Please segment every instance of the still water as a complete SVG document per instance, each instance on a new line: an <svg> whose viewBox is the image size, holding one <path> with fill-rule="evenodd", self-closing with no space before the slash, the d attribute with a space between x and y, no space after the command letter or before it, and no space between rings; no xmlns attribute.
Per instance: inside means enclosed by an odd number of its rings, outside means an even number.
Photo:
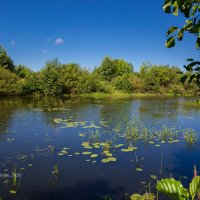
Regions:
<svg viewBox="0 0 200 200"><path fill-rule="evenodd" d="M199 140L194 146L189 146L184 140L182 135L178 138L178 142L172 143L167 141L163 143L153 137L153 143L145 142L139 139L130 141L126 138L127 128L133 122L139 126L145 127L152 134L163 127L169 127L181 132L186 129L191 128L198 134L200 131L200 110L184 106L184 101L193 100L197 98L153 98L131 99L108 99L90 100L82 99L74 100L11 98L0 98L0 199L35 200L56 199L79 200L99 200L109 196L113 199L125 199L133 193L144 193L149 191L148 184L152 189L157 181L152 179L151 175L155 175L159 179L166 177L173 177L182 181L186 186L193 176L193 169L194 163L200 170L200 151ZM114 161L104 163L102 160L109 157L114 158ZM128 146L135 147L133 151L125 152ZM107 157L104 151L107 151Z"/></svg>

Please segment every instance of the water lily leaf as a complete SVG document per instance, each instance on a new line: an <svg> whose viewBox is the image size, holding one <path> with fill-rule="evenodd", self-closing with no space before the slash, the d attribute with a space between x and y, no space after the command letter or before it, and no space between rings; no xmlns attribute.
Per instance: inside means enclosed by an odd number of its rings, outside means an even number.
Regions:
<svg viewBox="0 0 200 200"><path fill-rule="evenodd" d="M98 154L91 154L91 158L95 158L98 157Z"/></svg>
<svg viewBox="0 0 200 200"><path fill-rule="evenodd" d="M86 137L86 135L85 135L81 133L81 134L78 135L81 137Z"/></svg>
<svg viewBox="0 0 200 200"><path fill-rule="evenodd" d="M107 159L102 159L101 161L102 163L106 163L110 162L110 160L106 158Z"/></svg>
<svg viewBox="0 0 200 200"><path fill-rule="evenodd" d="M112 162L116 162L118 160L114 157L111 157L107 158L107 159Z"/></svg>
<svg viewBox="0 0 200 200"><path fill-rule="evenodd" d="M76 155L80 155L80 153L78 152L73 153Z"/></svg>
<svg viewBox="0 0 200 200"><path fill-rule="evenodd" d="M122 152L130 152L130 150L128 149L121 149Z"/></svg>
<svg viewBox="0 0 200 200"><path fill-rule="evenodd" d="M114 146L115 148L119 148L125 145L123 144L119 144Z"/></svg>
<svg viewBox="0 0 200 200"><path fill-rule="evenodd" d="M112 153L106 153L105 155L109 157L112 157Z"/></svg>
<svg viewBox="0 0 200 200"><path fill-rule="evenodd" d="M149 141L149 144L154 144L156 142L152 141Z"/></svg>
<svg viewBox="0 0 200 200"><path fill-rule="evenodd" d="M69 153L65 150L62 150L61 152L62 154L66 154Z"/></svg>
<svg viewBox="0 0 200 200"><path fill-rule="evenodd" d="M136 171L142 172L144 170L141 168L136 168Z"/></svg>
<svg viewBox="0 0 200 200"><path fill-rule="evenodd" d="M141 200L142 199L142 195L136 193L136 194L131 195L130 199L133 200Z"/></svg>
<svg viewBox="0 0 200 200"><path fill-rule="evenodd" d="M151 178L155 180L157 179L157 176L154 175L150 175Z"/></svg>
<svg viewBox="0 0 200 200"><path fill-rule="evenodd" d="M61 153L58 153L58 156L63 156L65 154Z"/></svg>
<svg viewBox="0 0 200 200"><path fill-rule="evenodd" d="M86 152L82 152L82 155L88 155L92 154L92 152L88 152L90 151Z"/></svg>
<svg viewBox="0 0 200 200"><path fill-rule="evenodd" d="M91 146L84 146L85 149L93 149L93 147Z"/></svg>
<svg viewBox="0 0 200 200"><path fill-rule="evenodd" d="M12 194L16 194L17 193L16 190L10 190L9 192Z"/></svg>

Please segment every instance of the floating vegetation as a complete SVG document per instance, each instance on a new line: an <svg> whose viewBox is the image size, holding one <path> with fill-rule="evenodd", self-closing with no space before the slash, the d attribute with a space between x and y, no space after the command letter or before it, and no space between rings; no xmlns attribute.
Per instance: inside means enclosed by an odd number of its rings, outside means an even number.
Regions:
<svg viewBox="0 0 200 200"><path fill-rule="evenodd" d="M88 151L86 152L82 152L82 155L89 155L93 153Z"/></svg>
<svg viewBox="0 0 200 200"><path fill-rule="evenodd" d="M17 193L15 189L14 191L13 189L8 192L11 194L16 194Z"/></svg>
<svg viewBox="0 0 200 200"><path fill-rule="evenodd" d="M190 146L192 146L196 143L197 139L197 133L192 129L188 129L184 130L184 139L186 143Z"/></svg>
<svg viewBox="0 0 200 200"><path fill-rule="evenodd" d="M105 158L100 161L103 163L116 162L118 160L114 157L107 157L109 158Z"/></svg>
<svg viewBox="0 0 200 200"><path fill-rule="evenodd" d="M138 167L137 169L136 167L136 171L141 172L143 171L143 169Z"/></svg>
<svg viewBox="0 0 200 200"><path fill-rule="evenodd" d="M139 149L136 147L130 147L129 145L129 147L125 149L121 149L122 152L134 152L132 151Z"/></svg>
<svg viewBox="0 0 200 200"><path fill-rule="evenodd" d="M91 154L91 158L95 158L98 157L98 154Z"/></svg>
<svg viewBox="0 0 200 200"><path fill-rule="evenodd" d="M55 164L53 168L52 174L53 174L57 177L59 174L58 166Z"/></svg>

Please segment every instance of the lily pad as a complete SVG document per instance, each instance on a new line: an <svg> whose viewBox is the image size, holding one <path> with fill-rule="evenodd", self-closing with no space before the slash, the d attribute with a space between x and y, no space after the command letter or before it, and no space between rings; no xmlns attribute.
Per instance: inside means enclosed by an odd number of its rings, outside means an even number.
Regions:
<svg viewBox="0 0 200 200"><path fill-rule="evenodd" d="M82 155L88 155L92 154L92 152L88 152L90 151L86 152L82 152Z"/></svg>
<svg viewBox="0 0 200 200"><path fill-rule="evenodd" d="M98 157L98 154L91 154L91 158L95 158Z"/></svg>
<svg viewBox="0 0 200 200"><path fill-rule="evenodd" d="M151 178L155 180L157 180L157 176L153 175L150 175Z"/></svg>
<svg viewBox="0 0 200 200"><path fill-rule="evenodd" d="M17 193L16 190L10 190L9 192L12 194L16 194Z"/></svg>
<svg viewBox="0 0 200 200"><path fill-rule="evenodd" d="M136 171L142 172L144 170L141 168L136 168Z"/></svg>

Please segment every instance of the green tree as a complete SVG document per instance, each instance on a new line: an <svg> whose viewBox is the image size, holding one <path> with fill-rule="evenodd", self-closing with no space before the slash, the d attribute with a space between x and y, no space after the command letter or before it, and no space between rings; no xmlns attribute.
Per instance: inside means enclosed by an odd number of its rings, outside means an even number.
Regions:
<svg viewBox="0 0 200 200"><path fill-rule="evenodd" d="M113 83L116 89L118 90L122 90L122 91L130 93L133 92L133 86L130 80L130 74L125 74L121 76L118 76L118 77L114 79Z"/></svg>
<svg viewBox="0 0 200 200"><path fill-rule="evenodd" d="M6 50L0 45L0 67L2 67L11 71L14 71L15 69L15 67L12 60L7 54Z"/></svg>
<svg viewBox="0 0 200 200"><path fill-rule="evenodd" d="M86 70L81 68L78 64L74 63L70 63L72 64L66 64L62 65L62 81L64 85L65 91L68 94L79 94L83 93L84 89L85 83L89 75L89 72Z"/></svg>
<svg viewBox="0 0 200 200"><path fill-rule="evenodd" d="M23 81L22 94L25 95L39 94L44 94L45 87L44 86L44 80L42 80L42 77L45 77L41 75L43 74L39 72L33 72L30 74L29 75L27 79L22 79ZM47 92L46 95L48 95Z"/></svg>
<svg viewBox="0 0 200 200"><path fill-rule="evenodd" d="M171 13L176 16L179 16L179 13L183 14L186 20L184 25L182 27L172 26L169 29L166 34L168 38L165 44L167 48L169 48L174 47L176 43L175 39L182 41L185 32L189 32L188 33L193 35L196 39L196 47L199 51L200 47L200 1L198 0L165 0L164 4L163 9L166 13ZM184 83L186 80L190 82L194 81L200 88L200 61L196 61L191 58L186 60L190 62L188 65L184 66L185 69L191 73L185 75L181 78ZM189 80L188 78L189 75Z"/></svg>
<svg viewBox="0 0 200 200"><path fill-rule="evenodd" d="M59 62L57 58L52 60L51 60L47 62L45 66L41 71L41 81L43 89L44 94L48 96L57 96L62 95L65 93L64 86L63 82L62 82L61 63Z"/></svg>
<svg viewBox="0 0 200 200"><path fill-rule="evenodd" d="M106 56L103 60L100 66L100 67L95 70L99 75L99 76L105 80L110 81L117 77L117 76L121 76L125 74L127 74L133 72L133 66L132 64L127 62L122 59L113 59L110 57Z"/></svg>
<svg viewBox="0 0 200 200"><path fill-rule="evenodd" d="M0 95L19 95L21 92L22 87L22 83L21 81L17 75L13 73L9 70L6 69L2 67L0 67Z"/></svg>
<svg viewBox="0 0 200 200"><path fill-rule="evenodd" d="M32 73L32 70L28 67L24 65L20 64L16 66L15 69L15 73L19 76L17 77L24 78L29 78Z"/></svg>

